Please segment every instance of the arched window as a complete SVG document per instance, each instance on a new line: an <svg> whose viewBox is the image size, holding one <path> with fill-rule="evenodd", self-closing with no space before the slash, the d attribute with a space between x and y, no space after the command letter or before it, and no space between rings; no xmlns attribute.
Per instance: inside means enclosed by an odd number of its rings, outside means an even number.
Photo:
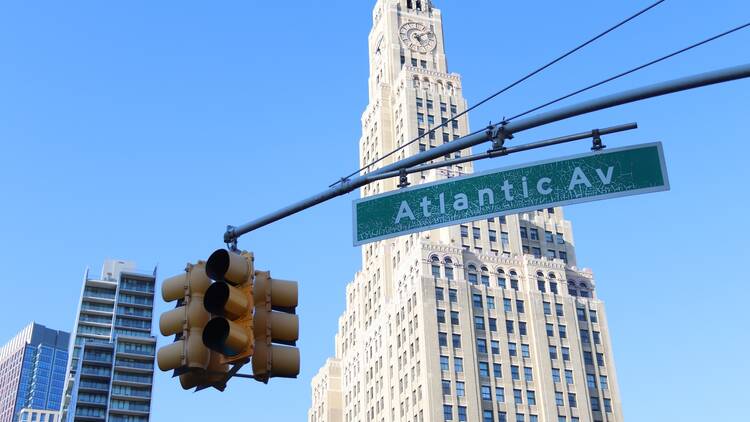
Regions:
<svg viewBox="0 0 750 422"><path fill-rule="evenodd" d="M517 273L515 270L511 270L510 273L510 280L511 288L517 291L519 290L519 285Z"/></svg>
<svg viewBox="0 0 750 422"><path fill-rule="evenodd" d="M467 266L467 277L469 282L474 285L478 283L478 276L476 266L472 264L471 264Z"/></svg>
<svg viewBox="0 0 750 422"><path fill-rule="evenodd" d="M569 294L573 296L577 296L577 292L576 285L574 281L568 281L568 290Z"/></svg>
<svg viewBox="0 0 750 422"><path fill-rule="evenodd" d="M555 274L550 272L548 275L549 279L549 281L550 291L555 294L558 294L558 285Z"/></svg>
<svg viewBox="0 0 750 422"><path fill-rule="evenodd" d="M434 254L431 258L431 271L434 278L440 278L440 265L439 258L435 255Z"/></svg>
<svg viewBox="0 0 750 422"><path fill-rule="evenodd" d="M480 279L482 284L485 286L489 287L489 272L487 267L482 265L481 270Z"/></svg>
<svg viewBox="0 0 750 422"><path fill-rule="evenodd" d="M453 267L453 263L451 258L447 257L444 259L445 271L445 276L447 280L452 281L454 278Z"/></svg>
<svg viewBox="0 0 750 422"><path fill-rule="evenodd" d="M505 273L503 269L498 267L497 272L497 282L498 286L502 288L506 288L506 282Z"/></svg>

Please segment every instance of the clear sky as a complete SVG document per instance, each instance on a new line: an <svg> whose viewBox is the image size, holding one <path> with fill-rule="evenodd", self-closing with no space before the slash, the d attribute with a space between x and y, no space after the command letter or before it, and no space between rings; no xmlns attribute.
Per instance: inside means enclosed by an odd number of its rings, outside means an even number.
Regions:
<svg viewBox="0 0 750 422"><path fill-rule="evenodd" d="M277 1L3 2L0 6L0 239L0 342L7 340L32 319L55 329L71 330L85 267L97 272L106 257L136 260L143 269L158 265L160 278L178 273L187 261L205 258L221 244L225 225L242 223L321 190L356 167L361 113L367 103L367 40L374 1ZM748 328L746 264L750 258L748 221L750 79L678 94L573 119L518 135L511 145L637 120L641 129L603 139L611 147L661 140L664 144L672 191L567 207L565 215L573 221L579 263L594 270L600 298L606 301L626 419L637 421L733 420L746 412ZM310 399L309 382L326 357L333 353L333 338L344 303L344 287L360 265L359 249L351 246L350 194L252 233L241 240L240 246L255 251L257 267L300 282L302 373L298 380L274 380L268 385L234 379L226 392L183 392L169 374L156 374L152 421L239 420L238 409L248 412L248 420L304 421ZM642 7L650 2L436 0L442 10L450 70L461 74L470 104ZM474 129L750 20L750 3L744 0L669 0L655 10L469 116ZM680 76L750 62L750 30L744 31L585 95L582 99ZM589 145L584 142L478 163L479 170L587 151Z"/></svg>

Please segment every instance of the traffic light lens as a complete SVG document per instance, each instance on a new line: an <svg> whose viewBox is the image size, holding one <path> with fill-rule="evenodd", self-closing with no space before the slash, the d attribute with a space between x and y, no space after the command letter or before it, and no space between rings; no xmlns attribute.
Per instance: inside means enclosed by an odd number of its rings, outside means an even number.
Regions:
<svg viewBox="0 0 750 422"><path fill-rule="evenodd" d="M218 282L211 285L206 292L204 299L204 305L206 310L212 314L222 314L224 311L224 307L229 298L230 293L229 286L225 283Z"/></svg>
<svg viewBox="0 0 750 422"><path fill-rule="evenodd" d="M207 262L206 267L206 272L209 277L210 278L217 281L224 281L224 277L230 265L230 259L229 252L224 249L220 249L212 253Z"/></svg>
<svg viewBox="0 0 750 422"><path fill-rule="evenodd" d="M230 328L227 320L223 318L213 318L206 326L202 336L204 345L213 350L224 353L225 343L229 335Z"/></svg>

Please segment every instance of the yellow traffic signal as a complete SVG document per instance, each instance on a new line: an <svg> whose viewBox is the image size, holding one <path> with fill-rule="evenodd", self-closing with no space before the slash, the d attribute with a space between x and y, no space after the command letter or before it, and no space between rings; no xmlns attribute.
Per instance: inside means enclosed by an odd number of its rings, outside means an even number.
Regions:
<svg viewBox="0 0 750 422"><path fill-rule="evenodd" d="M253 372L256 380L267 383L269 379L275 377L296 378L300 371L300 354L298 348L288 346L295 346L299 336L299 320L295 312L298 302L298 287L297 282L272 279L269 272L256 271L253 292L253 297L255 301L254 329L255 341L255 349L252 361Z"/></svg>
<svg viewBox="0 0 750 422"><path fill-rule="evenodd" d="M228 366L220 363L215 355L203 345L202 338L204 329L210 318L210 314L206 311L203 303L205 294L210 286L210 280L206 273L205 262L201 261L194 265L188 264L185 273L165 280L162 285L162 297L166 302L177 301L176 308L161 315L159 324L162 335L166 336L175 335L175 341L170 345L160 348L157 354L157 364L162 371L174 370L179 377L183 388L188 389L199 386L213 386L223 391Z"/></svg>
<svg viewBox="0 0 750 422"><path fill-rule="evenodd" d="M215 281L206 291L204 302L205 310L215 316L206 324L202 337L203 344L210 349L223 355L221 362L244 364L253 353L253 301L252 288L254 275L253 254L246 252L239 253L222 249L214 252L209 258L206 265L206 274Z"/></svg>

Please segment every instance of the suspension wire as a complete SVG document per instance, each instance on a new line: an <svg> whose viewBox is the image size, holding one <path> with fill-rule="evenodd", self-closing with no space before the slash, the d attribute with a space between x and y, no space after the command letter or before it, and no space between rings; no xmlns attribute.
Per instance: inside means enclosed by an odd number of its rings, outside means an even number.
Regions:
<svg viewBox="0 0 750 422"><path fill-rule="evenodd" d="M541 105L528 110L502 121L506 123L544 108L584 92L600 86L643 69L676 56L680 54L708 43L743 29L750 26L750 22L744 24L731 29L671 53L638 66L629 70L613 76L555 99Z"/></svg>
<svg viewBox="0 0 750 422"><path fill-rule="evenodd" d="M332 187L353 176L364 170L368 169L379 162L387 158L408 146L452 122L479 107L503 93L511 89L573 54L582 49L629 22L659 5L667 0L659 0L654 3L623 20L592 38L533 71L482 100L446 121L408 142L400 146L381 157L375 160L328 186Z"/></svg>

